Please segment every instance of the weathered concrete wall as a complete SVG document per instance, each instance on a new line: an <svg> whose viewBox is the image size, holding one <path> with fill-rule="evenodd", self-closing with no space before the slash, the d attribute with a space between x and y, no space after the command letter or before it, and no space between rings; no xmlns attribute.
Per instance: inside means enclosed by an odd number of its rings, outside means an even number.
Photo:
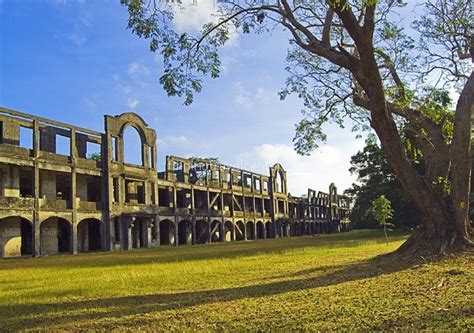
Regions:
<svg viewBox="0 0 474 333"><path fill-rule="evenodd" d="M78 235L78 251L81 252L85 252L89 251L89 230L87 222L84 221L79 224L78 227L77 231Z"/></svg>
<svg viewBox="0 0 474 333"><path fill-rule="evenodd" d="M4 124L3 128L2 143L6 144L15 145L19 145L19 131L20 131L18 123L14 122L9 122L8 125Z"/></svg>
<svg viewBox="0 0 474 333"><path fill-rule="evenodd" d="M0 189L0 193L3 193L3 196L10 197L19 197L20 193L19 167L14 165L0 165L0 183L1 181Z"/></svg>
<svg viewBox="0 0 474 333"><path fill-rule="evenodd" d="M87 176L79 174L76 179L76 197L79 197L81 201L87 201Z"/></svg>
<svg viewBox="0 0 474 333"><path fill-rule="evenodd" d="M44 198L55 200L57 199L56 196L56 177L54 173L49 171L43 170L41 172L40 182L41 180L40 187L40 196Z"/></svg>
<svg viewBox="0 0 474 333"><path fill-rule="evenodd" d="M57 218L51 218L41 224L40 231L41 250L41 254L58 254L58 223Z"/></svg>
<svg viewBox="0 0 474 333"><path fill-rule="evenodd" d="M0 222L0 257L15 257L21 255L21 223L19 217L10 217L5 219Z"/></svg>

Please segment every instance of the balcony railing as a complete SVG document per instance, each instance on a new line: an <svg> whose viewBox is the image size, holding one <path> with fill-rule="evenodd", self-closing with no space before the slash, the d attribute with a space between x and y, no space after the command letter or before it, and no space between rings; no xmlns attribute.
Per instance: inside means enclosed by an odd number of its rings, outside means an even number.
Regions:
<svg viewBox="0 0 474 333"><path fill-rule="evenodd" d="M86 211L94 211L101 210L101 204L100 202L84 201L80 201L79 204L79 210Z"/></svg>
<svg viewBox="0 0 474 333"><path fill-rule="evenodd" d="M47 210L63 210L70 209L71 205L69 200L51 199L45 198L41 198L40 197L39 202L41 208Z"/></svg>
<svg viewBox="0 0 474 333"><path fill-rule="evenodd" d="M34 198L16 197L0 197L0 208L7 209L16 209L20 210L27 209L34 209Z"/></svg>

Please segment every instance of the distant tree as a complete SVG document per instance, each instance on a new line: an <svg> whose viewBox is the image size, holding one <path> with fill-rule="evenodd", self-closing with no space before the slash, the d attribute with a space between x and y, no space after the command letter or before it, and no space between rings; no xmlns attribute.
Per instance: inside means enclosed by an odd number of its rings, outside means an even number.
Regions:
<svg viewBox="0 0 474 333"><path fill-rule="evenodd" d="M374 200L371 207L371 211L375 218L379 223L383 227L386 240L388 246L387 226L392 226L392 224L388 222L393 216L393 212L390 201L383 195L382 195L375 200Z"/></svg>
<svg viewBox="0 0 474 333"><path fill-rule="evenodd" d="M217 50L229 40L230 28L244 33L269 31L279 26L285 28L291 35L291 45L287 59L289 76L286 87L281 93L281 99L293 93L302 99L305 107L303 120L296 126L295 147L300 154L308 154L327 138L321 125L332 120L342 126L344 117L353 119L355 130L372 128L378 137L391 167L405 190L420 212L422 225L399 250L418 255L438 255L448 251L459 251L473 245L468 213L471 162L470 137L471 109L474 103L474 75L468 60L474 60L471 1L461 0L426 0L422 17L412 22L412 26L417 32L418 43L400 26L398 10L406 4L403 0L273 0L223 1L216 4L216 15L198 34L178 33L172 29L176 3L144 0L120 0L129 12L128 26L136 35L149 39L151 52L159 51L163 58L163 72L159 80L169 96L183 96L186 105L192 103L194 94L201 91L204 76L218 78L222 64ZM456 85L460 93L455 109L441 105L431 98L438 88L431 86L433 76L443 83ZM422 155L425 163L425 172L418 173L415 155ZM401 135L405 131L411 131L411 136Z"/></svg>
<svg viewBox="0 0 474 333"><path fill-rule="evenodd" d="M211 181L212 177L212 173L211 166L216 166L220 164L219 158L215 157L204 157L206 158L192 156L190 158L191 162L190 169L190 181L194 183L200 181L206 182L207 181Z"/></svg>
<svg viewBox="0 0 474 333"><path fill-rule="evenodd" d="M356 228L373 228L377 227L378 223L372 214L368 214L371 204L374 200L382 195L389 199L394 209L394 214L392 222L396 228L413 228L419 225L420 221L420 216L416 207L410 199L395 175L387 160L385 153L374 141L369 141L363 149L351 157L351 165L350 172L356 175L358 180L357 184L352 184L352 187L344 192L353 198L353 206L351 212L351 220ZM419 169L423 167L422 161L420 161Z"/></svg>
<svg viewBox="0 0 474 333"><path fill-rule="evenodd" d="M88 155L88 159L91 160L93 160L100 163L101 161L101 154L99 153L92 153Z"/></svg>

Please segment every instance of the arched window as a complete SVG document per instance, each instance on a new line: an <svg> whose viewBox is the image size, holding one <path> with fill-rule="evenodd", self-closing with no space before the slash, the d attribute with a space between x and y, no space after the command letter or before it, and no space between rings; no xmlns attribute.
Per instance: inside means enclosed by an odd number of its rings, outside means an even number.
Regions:
<svg viewBox="0 0 474 333"><path fill-rule="evenodd" d="M131 126L127 126L124 131L123 136L123 145L124 153L123 151L124 162L128 164L143 166L143 158L142 141L137 129Z"/></svg>
<svg viewBox="0 0 474 333"><path fill-rule="evenodd" d="M284 188L283 179L282 175L280 171L278 171L276 177L276 188L277 192L282 193L284 193Z"/></svg>

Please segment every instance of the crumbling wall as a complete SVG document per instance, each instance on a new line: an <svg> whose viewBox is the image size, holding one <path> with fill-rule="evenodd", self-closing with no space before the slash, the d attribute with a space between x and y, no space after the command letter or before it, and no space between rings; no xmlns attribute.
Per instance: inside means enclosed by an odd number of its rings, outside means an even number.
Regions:
<svg viewBox="0 0 474 333"><path fill-rule="evenodd" d="M41 226L40 236L41 240L41 254L58 254L58 219L53 217L42 223Z"/></svg>
<svg viewBox="0 0 474 333"><path fill-rule="evenodd" d="M6 197L19 197L20 193L20 186L19 167L14 165L0 165L0 182L2 183L0 186L0 194L2 194Z"/></svg>
<svg viewBox="0 0 474 333"><path fill-rule="evenodd" d="M44 170L42 170L40 180L41 180L40 187L40 196L43 198L49 199L56 200L56 175L52 172Z"/></svg>
<svg viewBox="0 0 474 333"><path fill-rule="evenodd" d="M15 257L21 255L21 226L20 217L8 217L10 218L3 219L0 224L0 257Z"/></svg>

